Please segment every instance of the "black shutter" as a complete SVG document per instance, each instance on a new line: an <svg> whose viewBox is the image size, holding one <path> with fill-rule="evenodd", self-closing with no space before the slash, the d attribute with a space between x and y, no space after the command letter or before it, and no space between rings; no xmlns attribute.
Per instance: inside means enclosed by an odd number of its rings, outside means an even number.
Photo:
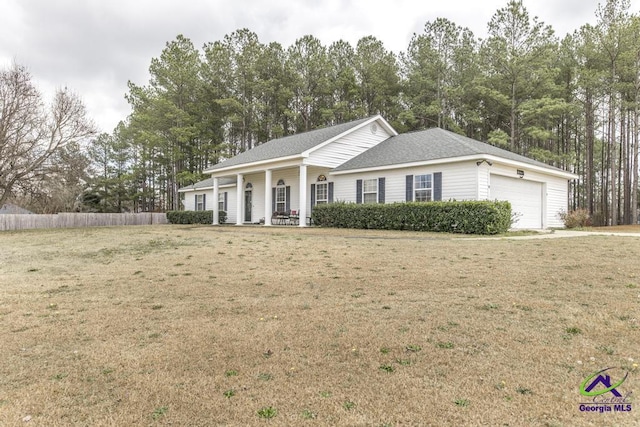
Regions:
<svg viewBox="0 0 640 427"><path fill-rule="evenodd" d="M203 210L206 210L206 194L203 194Z"/></svg>
<svg viewBox="0 0 640 427"><path fill-rule="evenodd" d="M437 201L441 201L442 199L442 172L438 172L433 174L434 186L434 200Z"/></svg>
<svg viewBox="0 0 640 427"><path fill-rule="evenodd" d="M315 184L311 184L311 194L310 192L311 198L311 208L312 210L316 203L316 192L315 190L316 186Z"/></svg>
<svg viewBox="0 0 640 427"><path fill-rule="evenodd" d="M334 189L333 182L329 182L328 185L328 203L333 203L333 195Z"/></svg>
<svg viewBox="0 0 640 427"><path fill-rule="evenodd" d="M226 212L227 211L228 193L226 192L224 192L223 210L224 211Z"/></svg>
<svg viewBox="0 0 640 427"><path fill-rule="evenodd" d="M286 192L285 197L285 211L288 212L290 211L290 186L286 186L285 189Z"/></svg>
<svg viewBox="0 0 640 427"><path fill-rule="evenodd" d="M276 187L272 188L272 212L275 212L276 210Z"/></svg>
<svg viewBox="0 0 640 427"><path fill-rule="evenodd" d="M384 204L385 202L385 179L383 176L382 178L378 178L378 203Z"/></svg>
<svg viewBox="0 0 640 427"><path fill-rule="evenodd" d="M361 204L362 203L363 195L363 183L361 179L360 179L356 181L356 202L357 204Z"/></svg>
<svg viewBox="0 0 640 427"><path fill-rule="evenodd" d="M194 210L197 211L198 211L198 196L197 194L193 197L195 197L194 204Z"/></svg>
<svg viewBox="0 0 640 427"><path fill-rule="evenodd" d="M413 187L414 186L413 175L406 175L406 201L409 202L413 201L414 190Z"/></svg>

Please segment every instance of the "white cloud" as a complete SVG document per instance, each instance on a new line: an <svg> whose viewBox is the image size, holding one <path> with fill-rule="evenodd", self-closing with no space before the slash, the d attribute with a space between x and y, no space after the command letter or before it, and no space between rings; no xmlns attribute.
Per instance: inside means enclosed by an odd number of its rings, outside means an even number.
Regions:
<svg viewBox="0 0 640 427"><path fill-rule="evenodd" d="M138 84L147 84L150 59L159 56L166 43L182 33L199 49L204 43L219 40L237 29L246 28L256 33L263 43L275 41L287 47L306 34L312 34L326 45L343 38L354 46L361 37L372 35L381 40L386 48L397 53L405 50L414 32L421 33L425 23L443 17L472 30L477 37L484 37L487 24L496 10L507 5L507 0L449 0L445 2L430 2L414 0L398 0L384 3L361 0L274 0L267 2L260 0L138 0L134 1L118 0L0 0L0 66L5 67L14 61L29 68L40 88L50 93L55 87L69 86L82 96L91 114L104 131L110 132L130 111L123 95L127 92L127 81L131 80ZM562 37L587 22L594 22L598 0L524 0L531 15L554 27L558 36ZM638 11L640 0L632 0L632 10Z"/></svg>

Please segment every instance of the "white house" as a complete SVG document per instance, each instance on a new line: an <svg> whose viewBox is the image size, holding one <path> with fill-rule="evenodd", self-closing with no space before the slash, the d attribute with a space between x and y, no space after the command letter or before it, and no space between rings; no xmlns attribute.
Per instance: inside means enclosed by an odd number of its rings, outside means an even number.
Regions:
<svg viewBox="0 0 640 427"><path fill-rule="evenodd" d="M438 128L399 135L380 115L272 140L218 164L205 171L211 178L179 190L184 194L184 207L188 210L213 210L216 225L219 209L227 212L227 221L238 225L263 222L270 226L273 212L296 210L301 218L309 218L314 205L338 200L359 203L389 203L411 201L452 200L509 200L518 219L513 227L537 229L563 226L559 213L568 209L568 180L578 179L576 175L517 154ZM307 221L301 220L298 224L303 228Z"/></svg>

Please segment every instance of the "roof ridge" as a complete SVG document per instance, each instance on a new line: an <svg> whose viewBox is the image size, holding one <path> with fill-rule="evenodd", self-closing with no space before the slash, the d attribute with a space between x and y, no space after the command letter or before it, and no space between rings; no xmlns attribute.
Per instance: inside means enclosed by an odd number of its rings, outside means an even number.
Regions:
<svg viewBox="0 0 640 427"><path fill-rule="evenodd" d="M270 142L294 137L304 136L310 133L325 130L339 126L345 126L350 124L354 125L358 122L365 121L377 116L369 116L369 117L352 120L348 122L344 122L331 125L327 125L291 134L282 136L277 138L273 138L258 144L254 146L254 148L265 144Z"/></svg>

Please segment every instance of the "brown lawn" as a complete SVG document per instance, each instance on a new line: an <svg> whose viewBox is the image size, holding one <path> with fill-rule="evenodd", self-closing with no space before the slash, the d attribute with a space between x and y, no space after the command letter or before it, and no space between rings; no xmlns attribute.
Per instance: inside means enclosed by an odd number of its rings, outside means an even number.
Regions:
<svg viewBox="0 0 640 427"><path fill-rule="evenodd" d="M591 230L601 232L613 232L636 233L640 233L640 225L619 225L615 226L611 226L595 227L589 229Z"/></svg>
<svg viewBox="0 0 640 427"><path fill-rule="evenodd" d="M580 383L592 373L613 366L612 379L619 378L623 369L632 372L619 391L640 393L640 323L637 316L640 311L640 238L600 236L542 240L473 240L458 236L400 232L351 231L328 229L157 226L143 227L8 232L0 233L0 426L133 425L207 426L212 425L391 425L460 426L464 425L529 426L635 425L640 407L636 402L631 413L580 413L579 403L590 399L579 395Z"/></svg>

